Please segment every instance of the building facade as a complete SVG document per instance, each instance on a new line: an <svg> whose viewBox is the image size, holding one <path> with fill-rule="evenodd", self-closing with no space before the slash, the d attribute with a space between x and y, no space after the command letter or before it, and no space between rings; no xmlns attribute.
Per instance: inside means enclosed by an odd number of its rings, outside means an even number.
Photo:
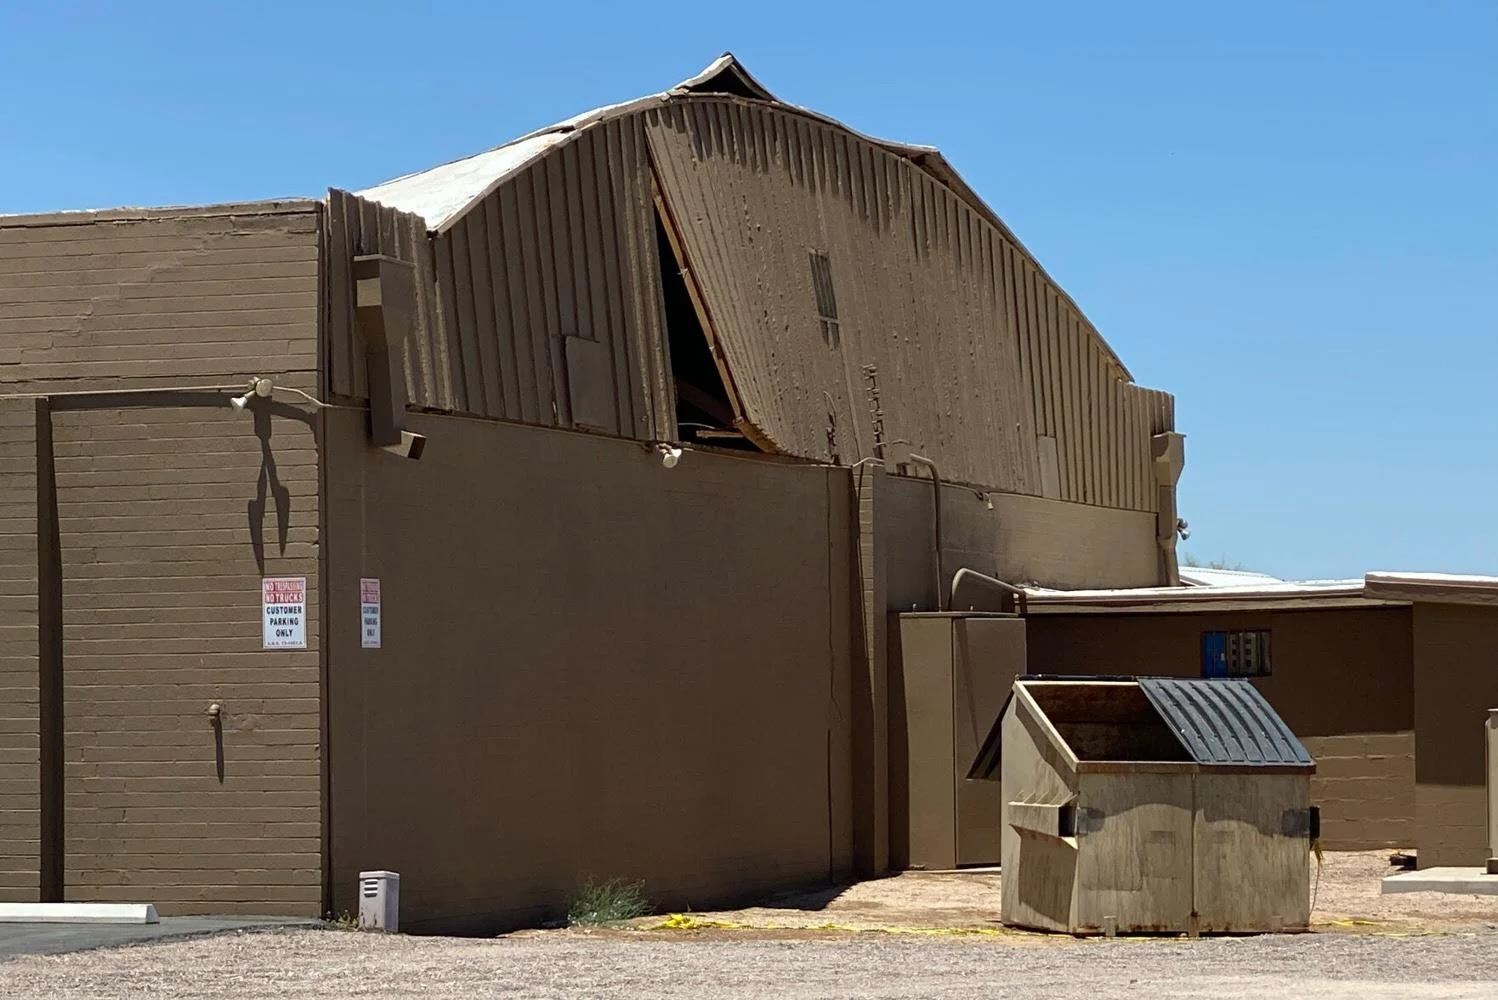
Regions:
<svg viewBox="0 0 1498 1000"><path fill-rule="evenodd" d="M359 869L400 870L404 925L418 930L508 927L557 915L586 878L638 877L661 906L715 904L889 868L891 845L891 732L905 733L904 686L892 693L891 613L952 611L957 572L1057 589L1154 587L1177 584L1175 485L1184 459L1169 394L1144 388L1028 250L935 150L877 140L775 98L729 56L667 92L586 114L495 149L358 192L271 203L0 218L0 459L7 469L0 521L0 900L151 900L164 912L330 913L352 908ZM1052 673L1158 662L1142 632L1125 659L1091 623L1028 616L1028 667ZM1349 725L1403 737L1420 724L1400 694L1409 677L1382 642L1386 608L1356 609L1391 688ZM1294 704L1333 683L1334 669L1312 656L1272 701L1296 728ZM895 753L897 814L914 771ZM1346 734L1310 720L1307 745Z"/></svg>

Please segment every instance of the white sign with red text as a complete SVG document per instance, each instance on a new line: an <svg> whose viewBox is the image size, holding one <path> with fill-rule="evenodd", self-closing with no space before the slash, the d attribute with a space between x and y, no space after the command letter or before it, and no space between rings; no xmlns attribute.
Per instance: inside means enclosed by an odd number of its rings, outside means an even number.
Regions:
<svg viewBox="0 0 1498 1000"><path fill-rule="evenodd" d="M376 578L360 578L360 589L361 647L368 649L376 649L381 647L381 603L380 580Z"/></svg>
<svg viewBox="0 0 1498 1000"><path fill-rule="evenodd" d="M263 649L306 649L306 610L307 586L305 577L266 577L262 581L263 633Z"/></svg>

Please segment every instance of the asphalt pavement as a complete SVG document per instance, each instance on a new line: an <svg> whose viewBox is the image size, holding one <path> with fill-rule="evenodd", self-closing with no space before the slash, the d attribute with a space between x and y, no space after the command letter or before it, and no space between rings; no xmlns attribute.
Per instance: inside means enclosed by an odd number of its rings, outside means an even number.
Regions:
<svg viewBox="0 0 1498 1000"><path fill-rule="evenodd" d="M157 924L0 923L0 961L23 955L46 955L219 933L238 930L283 927L317 927L321 921L284 917L163 917Z"/></svg>

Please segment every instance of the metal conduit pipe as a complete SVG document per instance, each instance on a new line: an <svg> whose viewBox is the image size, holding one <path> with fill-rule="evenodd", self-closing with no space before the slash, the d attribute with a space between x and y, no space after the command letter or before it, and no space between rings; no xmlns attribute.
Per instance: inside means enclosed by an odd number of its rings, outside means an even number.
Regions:
<svg viewBox="0 0 1498 1000"><path fill-rule="evenodd" d="M936 590L937 611L944 613L947 609L944 594L944 576L942 570L941 491L941 478L937 465L932 459L911 452L908 457L910 461L927 467L931 473L933 484L934 510L933 521L934 571Z"/></svg>
<svg viewBox="0 0 1498 1000"><path fill-rule="evenodd" d="M959 569L953 576L951 584L952 603L956 603L959 592L966 585L997 594L1001 612L1011 610L1015 613L1023 615L1027 612L1026 591L1011 584L970 568L965 567ZM978 610L991 610L985 607ZM961 610L972 610L972 608L964 608Z"/></svg>

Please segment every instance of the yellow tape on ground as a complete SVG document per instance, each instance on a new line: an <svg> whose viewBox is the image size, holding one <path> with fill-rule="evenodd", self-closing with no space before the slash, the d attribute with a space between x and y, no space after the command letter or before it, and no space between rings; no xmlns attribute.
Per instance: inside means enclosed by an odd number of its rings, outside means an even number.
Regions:
<svg viewBox="0 0 1498 1000"><path fill-rule="evenodd" d="M809 926L774 924L749 924L700 918L686 914L669 914L666 919L649 929L658 930L789 930L855 933L876 933L930 936L999 936L1010 932L1003 929L989 928L923 928L880 926L864 927L831 923Z"/></svg>

